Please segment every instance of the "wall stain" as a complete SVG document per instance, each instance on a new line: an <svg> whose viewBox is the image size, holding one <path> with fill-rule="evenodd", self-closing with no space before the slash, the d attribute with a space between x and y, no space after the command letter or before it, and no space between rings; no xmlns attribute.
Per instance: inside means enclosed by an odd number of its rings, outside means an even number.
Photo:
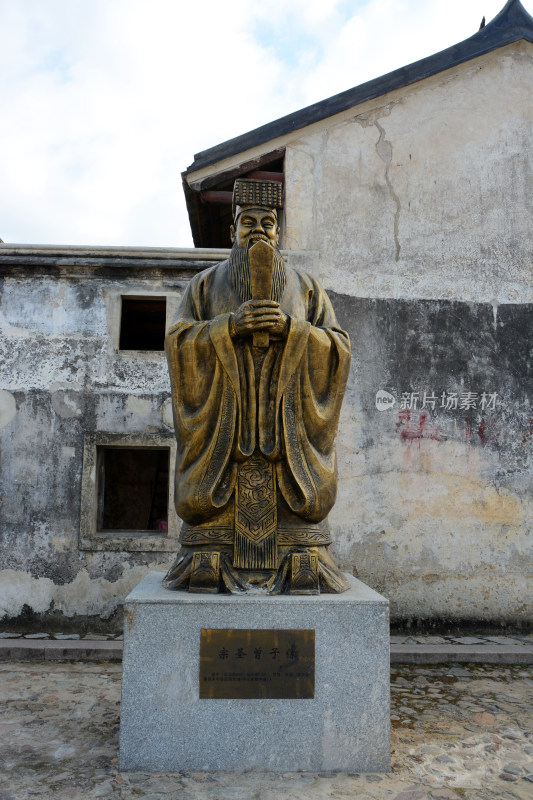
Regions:
<svg viewBox="0 0 533 800"><path fill-rule="evenodd" d="M134 627L136 616L136 610L128 609L124 609L124 621L125 625L130 631Z"/></svg>
<svg viewBox="0 0 533 800"><path fill-rule="evenodd" d="M386 139L386 134L384 129L376 119L373 124L378 129L380 136L376 146L376 150L378 155L385 165L385 180L391 196L396 206L394 221L395 261L398 262L400 258L401 247L399 239L399 226L401 210L401 204L400 199L393 186L390 177L390 168L392 161L392 143Z"/></svg>

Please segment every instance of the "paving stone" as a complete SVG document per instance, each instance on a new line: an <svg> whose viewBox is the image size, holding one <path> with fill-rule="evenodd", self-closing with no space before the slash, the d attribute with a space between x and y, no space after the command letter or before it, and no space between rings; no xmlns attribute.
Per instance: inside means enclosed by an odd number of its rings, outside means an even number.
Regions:
<svg viewBox="0 0 533 800"><path fill-rule="evenodd" d="M448 641L445 637L434 635L426 635L424 636L419 636L415 637L416 643L420 644L429 645L440 644L444 644Z"/></svg>
<svg viewBox="0 0 533 800"><path fill-rule="evenodd" d="M31 634L24 634L23 638L28 639L48 639L50 638L50 634L46 633L35 633Z"/></svg>
<svg viewBox="0 0 533 800"><path fill-rule="evenodd" d="M518 776L521 776L523 773L523 769L519 765L513 764L508 764L503 766L503 772Z"/></svg>
<svg viewBox="0 0 533 800"><path fill-rule="evenodd" d="M467 636L465 637L451 637L449 640L457 644L464 645L482 645L487 643L486 639L474 637Z"/></svg>
<svg viewBox="0 0 533 800"><path fill-rule="evenodd" d="M413 786L397 794L394 800L422 800L427 797L427 793L425 789L420 787Z"/></svg>
<svg viewBox="0 0 533 800"><path fill-rule="evenodd" d="M519 637L497 636L486 636L485 639L490 642L495 644L506 645L525 645L528 640L524 638Z"/></svg>
<svg viewBox="0 0 533 800"><path fill-rule="evenodd" d="M494 724L495 718L493 714L486 712L480 713L473 713L472 719L475 723L481 726L490 726Z"/></svg>
<svg viewBox="0 0 533 800"><path fill-rule="evenodd" d="M22 637L22 634L18 633L6 632L0 632L0 639L17 639Z"/></svg>
<svg viewBox="0 0 533 800"><path fill-rule="evenodd" d="M395 665L391 671L393 720L392 744L394 772L377 775L341 775L333 773L320 777L309 773L182 773L174 775L119 774L117 764L121 664L0 662L0 746L4 757L2 793L11 800L35 797L62 800L208 800L420 800L530 800L533 796L533 747L530 734L532 712L527 710L533 686L533 667L472 665L460 675L451 675L448 666ZM488 709L489 704L500 709L492 727L469 724L473 715L464 709L458 717L457 708L464 702ZM408 719L397 713L401 706L413 709ZM508 704L499 698L504 695L516 701Z"/></svg>
<svg viewBox="0 0 533 800"><path fill-rule="evenodd" d="M109 797L110 793L113 791L113 787L111 781L105 781L100 784L94 789L92 791L90 795L91 798L104 797Z"/></svg>

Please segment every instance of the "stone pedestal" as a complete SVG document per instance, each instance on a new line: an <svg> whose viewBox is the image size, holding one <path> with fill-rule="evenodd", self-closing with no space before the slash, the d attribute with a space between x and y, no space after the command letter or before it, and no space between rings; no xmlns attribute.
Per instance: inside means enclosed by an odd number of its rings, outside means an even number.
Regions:
<svg viewBox="0 0 533 800"><path fill-rule="evenodd" d="M120 743L120 768L125 771L171 772L181 770L238 770L251 769L279 771L387 771L389 767L389 636L388 601L361 582L347 575L352 588L343 594L311 596L225 595L192 594L166 590L160 585L164 573L152 572L126 597ZM315 631L315 686L313 699L199 699L201 629L286 629Z"/></svg>

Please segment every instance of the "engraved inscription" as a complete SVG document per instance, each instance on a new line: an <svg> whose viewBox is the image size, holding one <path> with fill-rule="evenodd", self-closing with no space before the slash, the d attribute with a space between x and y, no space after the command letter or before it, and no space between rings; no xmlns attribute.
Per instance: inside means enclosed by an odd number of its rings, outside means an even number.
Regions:
<svg viewBox="0 0 533 800"><path fill-rule="evenodd" d="M315 630L202 629L200 645L200 678L199 695L201 699L314 699L315 653Z"/></svg>

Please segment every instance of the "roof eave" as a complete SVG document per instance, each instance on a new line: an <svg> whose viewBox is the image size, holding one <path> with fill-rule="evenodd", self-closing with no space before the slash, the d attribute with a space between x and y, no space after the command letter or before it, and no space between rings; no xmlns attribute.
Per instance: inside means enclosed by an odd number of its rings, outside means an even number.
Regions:
<svg viewBox="0 0 533 800"><path fill-rule="evenodd" d="M196 154L193 163L182 173L183 177L225 159L347 110L364 102L410 85L497 49L522 40L533 42L533 19L522 6L519 0L509 0L500 13L488 24L471 37L442 51L338 94Z"/></svg>

